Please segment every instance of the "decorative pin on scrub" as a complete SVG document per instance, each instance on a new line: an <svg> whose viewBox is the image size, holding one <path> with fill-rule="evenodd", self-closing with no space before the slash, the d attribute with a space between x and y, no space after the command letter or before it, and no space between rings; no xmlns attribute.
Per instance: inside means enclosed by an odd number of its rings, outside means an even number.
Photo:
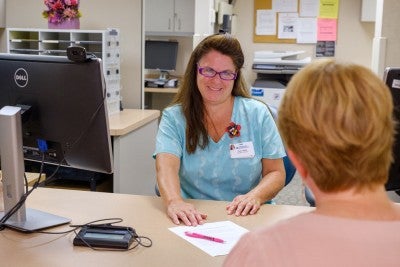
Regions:
<svg viewBox="0 0 400 267"><path fill-rule="evenodd" d="M240 135L240 132L241 126L238 124L233 123L235 122L230 122L229 126L226 128L226 132L228 132L230 138L237 137L241 136Z"/></svg>

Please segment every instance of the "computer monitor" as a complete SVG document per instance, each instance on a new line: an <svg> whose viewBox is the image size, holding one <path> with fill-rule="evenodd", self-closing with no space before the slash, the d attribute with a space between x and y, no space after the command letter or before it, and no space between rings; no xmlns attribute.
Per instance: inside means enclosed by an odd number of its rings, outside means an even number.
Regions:
<svg viewBox="0 0 400 267"><path fill-rule="evenodd" d="M400 68L390 68L385 68L384 75L384 80L386 84L389 88L391 92L394 106L394 111L393 115L397 122L400 123ZM390 168L388 181L386 184L386 190L391 191L396 191L400 193L400 125L399 123L396 128L397 132L395 138L395 142L393 148L393 152L394 160Z"/></svg>
<svg viewBox="0 0 400 267"><path fill-rule="evenodd" d="M149 40L145 40L145 68L151 70L159 70L160 72L158 79L162 81L163 79L164 81L168 80L169 72L176 69L177 56L178 52L178 41L169 41Z"/></svg>
<svg viewBox="0 0 400 267"><path fill-rule="evenodd" d="M1 112L0 129L1 133L0 154L3 172L3 183L5 210L14 204L7 202L18 200L23 192L23 177L24 159L34 161L105 173L112 173L112 153L108 122L108 118L105 94L105 86L102 68L102 63L100 59L94 59L79 63L70 61L65 57L25 55L0 54L0 106ZM14 216L5 224L23 230L33 230L50 227L41 225L42 221L32 217L30 213ZM9 189L14 199L7 199ZM33 228L29 228L30 220L35 221ZM20 217L27 217L21 223ZM20 142L16 134L21 136ZM8 184L4 185L5 178ZM10 154L16 155L11 158Z"/></svg>

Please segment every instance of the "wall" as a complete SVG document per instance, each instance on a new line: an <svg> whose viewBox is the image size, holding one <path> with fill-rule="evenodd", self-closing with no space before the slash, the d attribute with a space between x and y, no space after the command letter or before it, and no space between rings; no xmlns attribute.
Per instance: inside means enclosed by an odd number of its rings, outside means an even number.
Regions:
<svg viewBox="0 0 400 267"><path fill-rule="evenodd" d="M6 27L5 26L5 0L0 0L0 28Z"/></svg>
<svg viewBox="0 0 400 267"><path fill-rule="evenodd" d="M141 61L142 36L141 31L141 0L122 0L116 1L111 4L105 0L81 0L81 7L82 15L81 22L81 29L104 29L108 27L115 27L121 29L121 58L122 94L124 106L128 108L141 108ZM372 41L374 34L374 23L360 21L361 9L361 0L353 0L349 1L341 0L339 7L338 39L336 49L336 58L353 61L369 67L371 63ZM308 55L312 56L315 52L315 45L253 43L252 37L253 27L253 18L254 0L243 1L235 2L234 12L237 16L237 27L236 34L242 44L245 54L245 63L244 74L248 83L251 84L256 77L251 68L254 50L305 50ZM44 6L43 0L6 0L6 23L7 27L47 28L47 21L40 16ZM5 52L5 35L0 28L0 51ZM386 20L396 20L397 12L393 12L391 16L387 17ZM185 61L190 55L189 50L179 62ZM388 58L388 64L393 64L400 60ZM396 46L389 43L388 50L395 50ZM393 22L386 27L397 27ZM183 73L183 66L177 72L177 74ZM391 2L400 3L398 0L385 0ZM193 47L183 45L188 49Z"/></svg>
<svg viewBox="0 0 400 267"><path fill-rule="evenodd" d="M386 43L386 51L384 59L384 63L383 63L385 67L400 67L400 52L399 54L400 43L399 25L395 22L399 22L400 1L396 0L383 0L383 6L381 32L381 36L386 38L387 42Z"/></svg>
<svg viewBox="0 0 400 267"><path fill-rule="evenodd" d="M80 10L82 14L80 21L81 29L86 30L102 30L108 28L120 28L121 70L121 81L122 89L121 93L123 100L124 108L141 108L141 88L142 66L141 68L142 30L142 0L120 0L112 2L105 0L82 0L80 3ZM6 0L6 27L11 28L47 28L47 21L43 18L41 14L45 7L42 0ZM0 30L0 35L1 41L0 46L1 52L6 52L6 37L4 32Z"/></svg>
<svg viewBox="0 0 400 267"><path fill-rule="evenodd" d="M339 14L338 33L335 57L339 59L348 60L370 67L372 48L372 40L374 36L374 23L360 21L361 9L361 0L341 0L339 7ZM245 54L245 64L244 73L248 83L251 84L256 77L251 68L253 59L253 52L260 50L305 50L308 57L315 55L315 45L311 44L284 44L262 43L253 43L253 23L254 1L250 0L248 1L236 1L234 8L234 12L237 16L237 26L236 35L240 41Z"/></svg>
<svg viewBox="0 0 400 267"><path fill-rule="evenodd" d="M6 49L5 42L1 41L5 38L6 16L6 4L5 0L0 0L0 52L5 51Z"/></svg>

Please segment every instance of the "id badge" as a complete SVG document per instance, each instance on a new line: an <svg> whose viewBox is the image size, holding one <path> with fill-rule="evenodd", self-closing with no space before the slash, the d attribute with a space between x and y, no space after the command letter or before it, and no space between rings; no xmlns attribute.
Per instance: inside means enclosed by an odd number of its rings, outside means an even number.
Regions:
<svg viewBox="0 0 400 267"><path fill-rule="evenodd" d="M244 142L242 143L230 144L230 157L233 158L253 158L255 155L254 149L253 142Z"/></svg>

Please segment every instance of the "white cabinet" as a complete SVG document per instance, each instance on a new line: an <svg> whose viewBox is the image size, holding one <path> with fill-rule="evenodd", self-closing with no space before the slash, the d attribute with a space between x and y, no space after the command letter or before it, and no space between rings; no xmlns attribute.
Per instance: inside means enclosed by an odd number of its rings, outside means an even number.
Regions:
<svg viewBox="0 0 400 267"><path fill-rule="evenodd" d="M377 7L377 0L362 0L361 13L361 21L366 22L375 22L376 13Z"/></svg>
<svg viewBox="0 0 400 267"><path fill-rule="evenodd" d="M120 65L119 30L115 29L99 30L86 31L84 30L63 30L33 29L7 28L7 52L15 54L49 55L60 56L66 56L66 50L68 46L76 45L85 47L88 54L92 54L102 59L105 80L107 92L107 106L109 114L119 113L121 101L120 90Z"/></svg>
<svg viewBox="0 0 400 267"><path fill-rule="evenodd" d="M146 32L172 32L174 25L174 0L148 0L144 2L145 6L145 28Z"/></svg>
<svg viewBox="0 0 400 267"><path fill-rule="evenodd" d="M212 33L212 22L210 14L210 10L212 6L212 0L145 0L145 29L146 35L171 36L191 36L195 34L208 34Z"/></svg>
<svg viewBox="0 0 400 267"><path fill-rule="evenodd" d="M175 0L175 6L174 4L175 12L175 21L174 28L175 32L189 33L193 34L196 33L195 28L195 21L194 19L196 14L195 13L195 1L191 0Z"/></svg>
<svg viewBox="0 0 400 267"><path fill-rule="evenodd" d="M5 0L0 0L0 28L5 28L6 22L5 20L6 16L5 4Z"/></svg>

